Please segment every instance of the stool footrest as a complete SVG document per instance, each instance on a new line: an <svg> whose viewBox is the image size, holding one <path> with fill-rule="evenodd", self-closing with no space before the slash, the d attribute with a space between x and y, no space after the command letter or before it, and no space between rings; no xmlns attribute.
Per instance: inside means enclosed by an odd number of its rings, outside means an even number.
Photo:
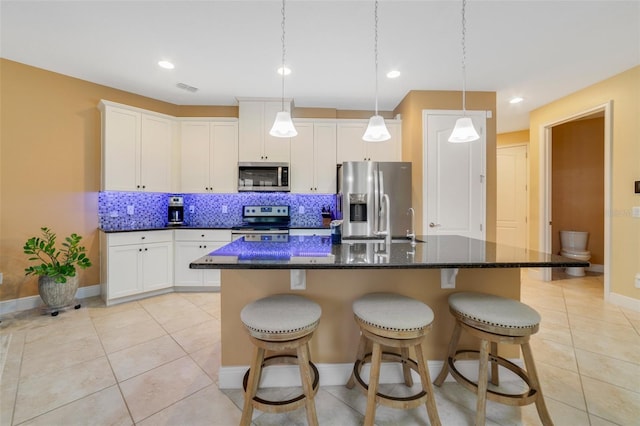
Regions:
<svg viewBox="0 0 640 426"><path fill-rule="evenodd" d="M305 404L306 395L304 393L290 399L281 401L271 401L255 396L252 401L252 405L261 411L275 413L275 412L290 411L297 409ZM262 364L262 368L272 365L281 365L285 364L294 365L298 365L298 357L295 355L284 354L282 355L276 355L265 358ZM311 361L309 364L314 376L312 386L313 396L315 396L319 387L319 373L317 367ZM250 369L248 369L243 378L243 388L246 393Z"/></svg>
<svg viewBox="0 0 640 426"><path fill-rule="evenodd" d="M415 408L425 403L428 394L422 389L419 393L405 397L397 397L384 394L380 392L376 392L376 402L388 406L395 408ZM361 377L360 372L363 366L371 360L372 354L368 353L361 359L356 360L353 370L353 374L356 380L358 387L367 395L369 386ZM403 359L400 354L387 352L382 352L382 361L404 363L411 369L419 373L419 368L417 363L412 359Z"/></svg>
<svg viewBox="0 0 640 426"><path fill-rule="evenodd" d="M508 360L492 354L488 357L490 362L494 362L506 368L519 376L528 387L528 391L518 394L509 394L488 389L486 395L487 399L508 405L518 406L528 405L536 401L538 394L537 390L532 388L531 382L525 370ZM479 360L479 356L480 352L476 350L458 350L453 357L448 357L447 361L452 375L463 387L477 394L478 390L478 384L470 380L461 373L455 366L455 362L459 360Z"/></svg>

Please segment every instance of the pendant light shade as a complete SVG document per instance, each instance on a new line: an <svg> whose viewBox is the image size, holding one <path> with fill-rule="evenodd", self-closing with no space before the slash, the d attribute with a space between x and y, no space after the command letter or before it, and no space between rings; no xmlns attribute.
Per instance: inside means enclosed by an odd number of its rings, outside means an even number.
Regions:
<svg viewBox="0 0 640 426"><path fill-rule="evenodd" d="M281 7L282 21L281 25L282 31L281 41L282 43L282 68L281 66L282 74L282 106L281 111L277 113L274 123L269 133L272 137L287 138L294 137L298 134L292 121L291 114L284 109L285 77L287 68L285 65L285 17L285 0L282 0L282 9Z"/></svg>
<svg viewBox="0 0 640 426"><path fill-rule="evenodd" d="M466 34L466 20L465 16L466 0L462 0L462 44L462 77L463 82L462 87L462 95L463 117L458 119L450 136L448 141L454 143L461 143L474 141L479 139L479 136L473 125L471 118L466 116L466 48L465 44Z"/></svg>
<svg viewBox="0 0 640 426"><path fill-rule="evenodd" d="M273 125L269 133L271 136L285 138L297 136L298 133L295 128L293 124L292 119L289 112L285 111L281 111L277 113L277 114Z"/></svg>
<svg viewBox="0 0 640 426"><path fill-rule="evenodd" d="M463 117L458 119L457 120L454 129L449 137L448 141L454 143L460 143L473 141L479 139L479 136L473 125L472 121L470 117Z"/></svg>
<svg viewBox="0 0 640 426"><path fill-rule="evenodd" d="M362 138L366 142L382 142L390 139L391 136L387 128L383 117L378 114L378 0L375 0L374 9L374 48L375 70L375 114L370 119L366 130Z"/></svg>
<svg viewBox="0 0 640 426"><path fill-rule="evenodd" d="M385 124L383 117L379 115L375 115L370 118L366 131L363 136L363 140L367 142L379 142L389 140L391 136Z"/></svg>

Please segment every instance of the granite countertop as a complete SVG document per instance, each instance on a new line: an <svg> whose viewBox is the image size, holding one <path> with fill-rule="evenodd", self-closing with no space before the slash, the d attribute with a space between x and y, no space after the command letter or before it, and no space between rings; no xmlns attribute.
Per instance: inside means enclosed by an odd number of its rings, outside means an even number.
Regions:
<svg viewBox="0 0 640 426"><path fill-rule="evenodd" d="M570 259L555 255L517 248L459 236L417 236L418 241L414 246L407 240L400 240L387 246L384 242L343 240L341 244L332 244L330 236L289 236L286 241L246 241L242 238L228 244L192 262L189 268L196 269L354 269L387 268L405 269L446 268L500 268L588 266L590 263Z"/></svg>
<svg viewBox="0 0 640 426"><path fill-rule="evenodd" d="M131 232L150 231L169 230L192 229L209 229L214 230L218 229L225 230L230 230L233 228L229 226L218 226L196 225L174 225L168 226L156 227L145 227L125 228L109 229L99 228L99 231L106 233L116 233ZM289 229L330 229L330 226L290 226Z"/></svg>

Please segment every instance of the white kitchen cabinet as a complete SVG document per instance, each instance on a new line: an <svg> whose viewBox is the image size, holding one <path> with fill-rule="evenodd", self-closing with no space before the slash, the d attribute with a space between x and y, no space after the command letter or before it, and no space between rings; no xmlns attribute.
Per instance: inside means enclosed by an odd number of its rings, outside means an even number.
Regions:
<svg viewBox="0 0 640 426"><path fill-rule="evenodd" d="M290 144L291 138L277 138L268 134L274 122L277 113L282 111L282 101L247 100L239 99L239 162L290 162ZM285 111L291 111L291 102L285 99L284 105Z"/></svg>
<svg viewBox="0 0 640 426"><path fill-rule="evenodd" d="M162 192L172 192L172 171L173 123L172 117L102 100L99 105L102 115L102 190Z"/></svg>
<svg viewBox="0 0 640 426"><path fill-rule="evenodd" d="M231 231L227 230L175 230L175 274L174 285L177 287L203 287L220 288L220 270L216 269L190 269L189 264L193 261L206 254L231 242Z"/></svg>
<svg viewBox="0 0 640 426"><path fill-rule="evenodd" d="M402 153L402 145L401 120L384 120L391 135L389 140L381 142L366 142L361 139L368 125L368 120L338 120L337 131L337 157L338 163L349 161L401 161Z"/></svg>
<svg viewBox="0 0 640 426"><path fill-rule="evenodd" d="M295 125L299 135L291 141L291 161L290 168L291 192L298 193L335 193L336 189L336 120L315 120L311 121L296 121Z"/></svg>
<svg viewBox="0 0 640 426"><path fill-rule="evenodd" d="M117 302L135 299L137 295L168 289L173 286L173 231L169 230L162 231L136 232L101 234L101 267L102 297L107 305Z"/></svg>
<svg viewBox="0 0 640 426"><path fill-rule="evenodd" d="M181 192L190 193L202 193L207 192L228 193L237 192L238 133L238 123L236 119L203 120L189 120L180 121L181 173Z"/></svg>

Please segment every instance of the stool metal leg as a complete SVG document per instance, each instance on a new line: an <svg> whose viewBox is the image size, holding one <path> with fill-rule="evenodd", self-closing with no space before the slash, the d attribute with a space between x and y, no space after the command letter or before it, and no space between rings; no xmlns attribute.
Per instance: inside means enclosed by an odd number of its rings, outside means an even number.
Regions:
<svg viewBox="0 0 640 426"><path fill-rule="evenodd" d="M489 344L489 340L482 339L480 344L479 367L477 397L476 422L476 426L484 426L486 418L486 406L488 383Z"/></svg>
<svg viewBox="0 0 640 426"><path fill-rule="evenodd" d="M254 346L252 362L250 369L247 387L244 400L242 416L240 424L242 426L247 426L251 424L253 409L253 399L256 395L261 375L262 364L264 359L265 350L260 347Z"/></svg>
<svg viewBox="0 0 640 426"><path fill-rule="evenodd" d="M427 394L426 407L431 426L441 426L436 404L433 389L428 368L428 362L423 347L424 343L415 346L416 357L418 361L418 367L421 378L422 388Z"/></svg>
<svg viewBox="0 0 640 426"><path fill-rule="evenodd" d="M527 373L532 386L537 392L535 403L540 419L544 426L553 426L552 420L548 412L544 399L533 358L530 343L527 341L521 345Z"/></svg>
<svg viewBox="0 0 640 426"><path fill-rule="evenodd" d="M364 422L364 426L374 426L376 404L376 395L378 388L379 378L382 356L382 351L381 346L378 342L373 342L371 366L370 367L370 374L367 397L367 407Z"/></svg>
<svg viewBox="0 0 640 426"><path fill-rule="evenodd" d="M317 426L318 424L316 409L314 399L313 387L311 381L312 374L309 364L309 349L308 343L297 348L297 353L302 385L306 399L305 404L306 408L307 420L309 425Z"/></svg>
<svg viewBox="0 0 640 426"><path fill-rule="evenodd" d="M439 374L434 383L437 386L441 386L445 380L449 372L449 360L454 358L459 340L462 332L462 327L457 320L452 335L449 345L447 359L444 360L441 372Z"/></svg>

